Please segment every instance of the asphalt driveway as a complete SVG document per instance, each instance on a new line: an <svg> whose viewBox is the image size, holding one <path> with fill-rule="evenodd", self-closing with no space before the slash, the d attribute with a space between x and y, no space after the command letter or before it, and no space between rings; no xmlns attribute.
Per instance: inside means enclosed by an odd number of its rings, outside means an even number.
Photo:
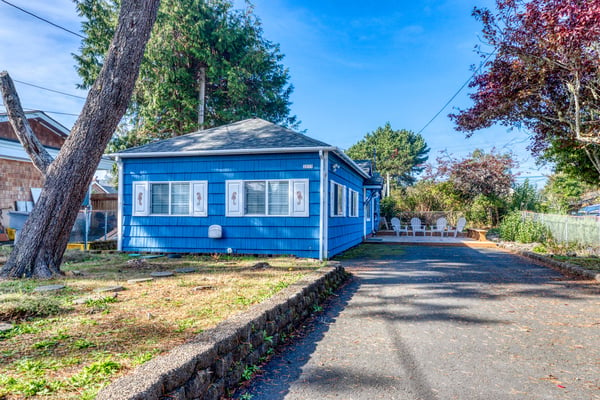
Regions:
<svg viewBox="0 0 600 400"><path fill-rule="evenodd" d="M344 265L355 277L281 354L275 356L246 390L237 394L237 398L257 400L292 399L345 399L354 400L391 399L432 400L461 399L543 399L600 400L600 285L569 280L552 270L500 250L451 247L403 247L386 256L385 244L374 257L344 261Z"/></svg>

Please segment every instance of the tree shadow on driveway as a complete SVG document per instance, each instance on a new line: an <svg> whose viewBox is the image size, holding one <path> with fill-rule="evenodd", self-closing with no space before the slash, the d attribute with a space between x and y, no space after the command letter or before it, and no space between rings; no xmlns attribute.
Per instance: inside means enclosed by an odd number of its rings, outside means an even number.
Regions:
<svg viewBox="0 0 600 400"><path fill-rule="evenodd" d="M405 247L405 254L343 261L344 267L355 276L338 294L315 320L308 324L299 337L264 367L263 374L252 382L245 393L251 394L253 400L270 400L333 397L347 399L412 399L475 398L475 390L483 390L477 398L503 398L509 388L547 396L556 396L538 378L524 377L519 372L531 367L532 373L543 377L549 360L544 359L548 347L547 338L561 337L563 320L553 320L554 307L565 307L565 313L595 306L588 300L600 292L597 285L585 286L566 280L555 271L501 251L486 249ZM459 392L461 384L439 376L445 374L471 374L461 386L472 385L472 393ZM560 358L571 359L570 350L565 346ZM592 335L575 346L594 344ZM593 316L578 322L582 326L594 323ZM455 372L457 360L464 361L460 373Z"/></svg>

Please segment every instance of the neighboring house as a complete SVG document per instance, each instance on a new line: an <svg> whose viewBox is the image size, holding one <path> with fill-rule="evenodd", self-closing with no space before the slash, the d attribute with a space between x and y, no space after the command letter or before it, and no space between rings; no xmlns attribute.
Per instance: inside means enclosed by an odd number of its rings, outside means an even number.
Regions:
<svg viewBox="0 0 600 400"><path fill-rule="evenodd" d="M5 226L9 226L6 210L16 210L16 202L23 206L27 202L32 205L33 200L31 188L41 188L43 184L42 174L34 167L28 155L17 138L5 112L0 114L0 208L4 211L3 215L4 221L0 221ZM69 130L59 123L41 111L33 111L25 113L33 131L41 143L54 158L57 154L60 148L68 136Z"/></svg>
<svg viewBox="0 0 600 400"><path fill-rule="evenodd" d="M30 158L19 141L5 113L0 113L0 208L3 212L0 223L6 227L10 225L7 211L30 211L34 200L32 193L32 188L39 193L44 181L42 175L34 166ZM56 156L71 131L41 111L30 111L25 114L34 134L52 157ZM110 160L104 159L98 169L110 169L112 164ZM17 204L23 209L17 210Z"/></svg>
<svg viewBox="0 0 600 400"><path fill-rule="evenodd" d="M114 154L119 166L119 249L124 251L258 254L287 254L302 257L327 259L361 242L377 225L380 186L373 178L369 166L363 169L337 148L304 135L260 119L249 119L235 123L145 145Z"/></svg>

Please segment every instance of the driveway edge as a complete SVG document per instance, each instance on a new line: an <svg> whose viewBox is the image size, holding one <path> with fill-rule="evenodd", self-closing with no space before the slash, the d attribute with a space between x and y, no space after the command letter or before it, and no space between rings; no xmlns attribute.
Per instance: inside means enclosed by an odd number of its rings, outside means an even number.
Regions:
<svg viewBox="0 0 600 400"><path fill-rule="evenodd" d="M517 254L553 267L563 272L582 277L586 279L600 281L600 273L595 272L567 262L558 261L550 257L529 251L518 249L505 244L499 243L498 246L513 253Z"/></svg>

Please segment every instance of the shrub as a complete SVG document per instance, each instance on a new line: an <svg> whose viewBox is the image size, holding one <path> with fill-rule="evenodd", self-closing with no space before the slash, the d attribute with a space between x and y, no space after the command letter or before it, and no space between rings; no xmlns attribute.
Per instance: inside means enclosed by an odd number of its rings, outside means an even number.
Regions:
<svg viewBox="0 0 600 400"><path fill-rule="evenodd" d="M383 198L380 203L380 209L381 215L389 219L397 215L398 211L397 204L396 200L393 197L389 196L384 198Z"/></svg>
<svg viewBox="0 0 600 400"><path fill-rule="evenodd" d="M500 198L492 196L478 195L473 200L467 212L467 218L472 225L481 227L490 226L495 226L498 224L500 216L505 212L506 202Z"/></svg>
<svg viewBox="0 0 600 400"><path fill-rule="evenodd" d="M500 232L500 236L503 240L510 241L514 241L522 243L544 242L552 236L549 231L543 224L528 218L523 218L520 212L515 211L505 216L499 227Z"/></svg>

